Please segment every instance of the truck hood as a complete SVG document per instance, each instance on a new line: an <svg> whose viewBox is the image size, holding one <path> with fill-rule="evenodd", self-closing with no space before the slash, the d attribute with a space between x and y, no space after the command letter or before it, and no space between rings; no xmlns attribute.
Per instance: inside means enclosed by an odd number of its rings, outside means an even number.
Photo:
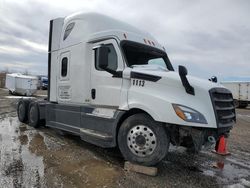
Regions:
<svg viewBox="0 0 250 188"><path fill-rule="evenodd" d="M184 89L179 75L178 72L172 71L170 71L160 66L151 65L153 66L146 65L144 66L142 65L138 66L134 66L132 70L132 72L138 73L155 76L160 77L160 78L157 82L158 84L162 84L182 88ZM223 87L221 84L212 82L207 80L187 75L187 78L190 84L190 85L194 87L194 89L200 89L208 91L209 90L212 88L217 87Z"/></svg>
<svg viewBox="0 0 250 188"><path fill-rule="evenodd" d="M189 76L187 78L190 84L194 89L195 95L192 95L186 92L179 75L178 72L170 71L161 67L153 66L141 66L135 66L131 69L132 68L125 69L124 76L129 79L132 78L130 87L128 93L129 108L135 108L144 109L147 113L152 114L152 116L156 121L189 126L204 127L216 128L217 126L213 107L210 95L209 90L213 88L224 87L219 84L211 82L207 80ZM187 122L178 117L175 112L173 108L172 104L176 104L188 107L197 111L203 114L207 121L207 124L201 124L197 123ZM141 86L139 81L134 81L136 80L145 80Z"/></svg>

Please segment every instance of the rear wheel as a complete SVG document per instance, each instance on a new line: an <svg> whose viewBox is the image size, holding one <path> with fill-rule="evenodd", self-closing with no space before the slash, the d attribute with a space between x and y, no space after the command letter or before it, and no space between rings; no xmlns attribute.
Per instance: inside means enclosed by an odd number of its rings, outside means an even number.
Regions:
<svg viewBox="0 0 250 188"><path fill-rule="evenodd" d="M136 114L129 117L124 121L119 130L118 137L118 142L120 150L126 160L143 165L150 166L154 165L158 163L166 156L169 146L169 138L166 132L161 123L155 122L152 118L145 114Z"/></svg>
<svg viewBox="0 0 250 188"><path fill-rule="evenodd" d="M32 102L29 106L29 111L28 115L29 119L29 125L35 128L38 128L39 127L41 123L39 111L39 107L37 103L36 102Z"/></svg>
<svg viewBox="0 0 250 188"><path fill-rule="evenodd" d="M19 100L17 107L17 112L19 121L23 123L26 123L28 119L28 101L22 100L23 99Z"/></svg>

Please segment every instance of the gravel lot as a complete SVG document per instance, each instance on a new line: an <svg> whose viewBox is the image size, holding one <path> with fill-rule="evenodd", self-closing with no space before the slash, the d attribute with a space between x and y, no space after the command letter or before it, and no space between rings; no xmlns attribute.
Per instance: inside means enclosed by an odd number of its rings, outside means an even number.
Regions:
<svg viewBox="0 0 250 188"><path fill-rule="evenodd" d="M232 155L225 157L220 157L208 151L203 151L197 155L191 155L186 152L184 148L179 148L171 147L170 152L164 161L158 165L159 172L157 177L150 177L145 175L129 172L123 170L124 161L117 149L103 149L81 141L79 137L68 135L63 135L59 132L49 128L43 127L35 129L19 122L16 113L15 106L18 96L9 96L7 90L0 89L0 187L250 187L250 108L237 110L237 124L233 130L228 141L229 149ZM224 169L213 168L213 164L218 162L224 163ZM46 95L46 91L38 91L38 97L42 97Z"/></svg>

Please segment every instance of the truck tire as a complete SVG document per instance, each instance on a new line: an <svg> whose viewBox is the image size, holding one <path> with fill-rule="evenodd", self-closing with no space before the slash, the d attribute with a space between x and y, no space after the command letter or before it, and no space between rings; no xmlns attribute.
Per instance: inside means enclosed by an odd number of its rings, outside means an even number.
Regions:
<svg viewBox="0 0 250 188"><path fill-rule="evenodd" d="M29 109L28 117L29 121L29 126L31 126L35 128L38 128L39 127L41 122L40 119L39 107L37 103L36 102L32 102L31 104L30 102Z"/></svg>
<svg viewBox="0 0 250 188"><path fill-rule="evenodd" d="M236 99L233 100L235 108L239 108L239 101Z"/></svg>
<svg viewBox="0 0 250 188"><path fill-rule="evenodd" d="M17 113L19 121L23 123L26 123L28 119L28 113L29 101L28 101L21 99L20 99L17 106Z"/></svg>
<svg viewBox="0 0 250 188"><path fill-rule="evenodd" d="M127 118L122 124L119 130L118 135L118 142L119 148L125 160L147 166L151 166L155 165L161 161L166 155L168 151L170 139L166 131L163 127L161 123L155 122L152 118L145 114L136 114Z"/></svg>

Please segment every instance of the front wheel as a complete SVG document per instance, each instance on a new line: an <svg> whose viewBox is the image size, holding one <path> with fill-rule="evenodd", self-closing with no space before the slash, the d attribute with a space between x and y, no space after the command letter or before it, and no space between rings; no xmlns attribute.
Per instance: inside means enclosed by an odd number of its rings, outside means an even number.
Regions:
<svg viewBox="0 0 250 188"><path fill-rule="evenodd" d="M169 137L166 131L163 127L161 123L155 122L152 118L145 114L136 114L127 118L122 124L119 130L118 137L118 144L121 152L126 160L143 165L147 166L151 166L156 164L160 162L166 155L168 151L169 145Z"/></svg>

